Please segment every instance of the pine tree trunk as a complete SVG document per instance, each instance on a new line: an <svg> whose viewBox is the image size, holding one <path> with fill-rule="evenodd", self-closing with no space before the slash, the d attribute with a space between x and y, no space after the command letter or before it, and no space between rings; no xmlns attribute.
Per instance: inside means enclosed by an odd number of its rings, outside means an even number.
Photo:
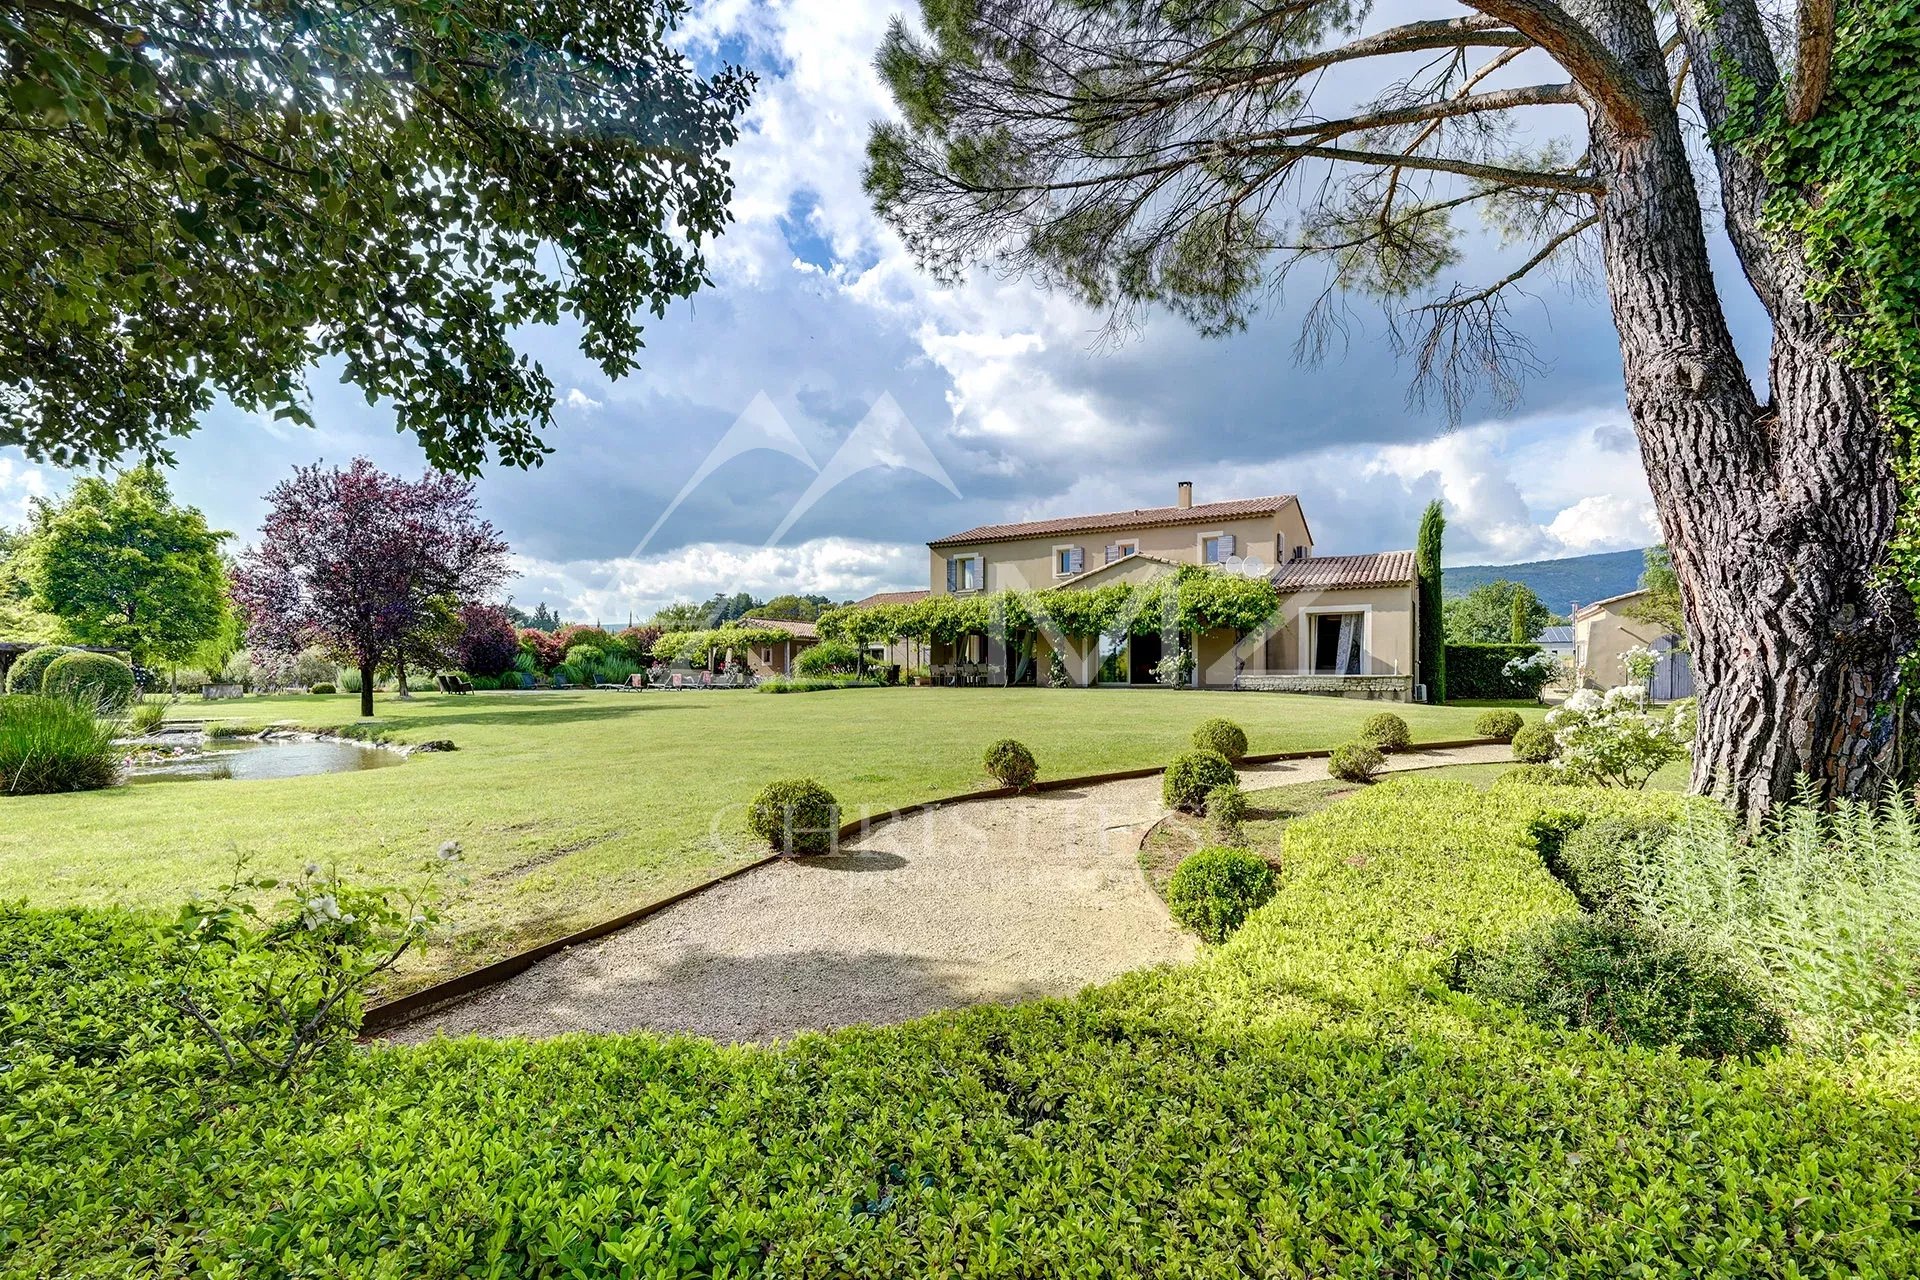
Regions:
<svg viewBox="0 0 1920 1280"><path fill-rule="evenodd" d="M1893 703L1900 661L1917 634L1911 599L1877 582L1898 506L1889 433L1878 420L1861 379L1839 359L1833 335L1801 293L1805 277L1791 245L1769 249L1776 333L1770 371L1773 404L1758 404L1726 326L1708 256L1694 183L1676 115L1668 114L1641 137L1622 136L1602 122L1593 129L1594 155L1608 188L1602 204L1605 266L1622 350L1628 405L1683 595L1701 702L1693 785L1722 794L1751 819L1792 792L1797 775L1807 775L1830 796L1868 795L1890 775L1895 755ZM1640 5L1606 5L1594 24L1601 38L1650 88L1663 92L1665 81L1651 18Z"/></svg>

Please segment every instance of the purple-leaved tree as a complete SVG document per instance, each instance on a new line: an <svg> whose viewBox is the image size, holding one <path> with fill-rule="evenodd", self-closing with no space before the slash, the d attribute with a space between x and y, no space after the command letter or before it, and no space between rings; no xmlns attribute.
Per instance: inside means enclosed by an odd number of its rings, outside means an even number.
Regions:
<svg viewBox="0 0 1920 1280"><path fill-rule="evenodd" d="M361 671L361 716L372 717L375 669L388 655L403 655L417 646L420 629L439 626L448 606L481 597L496 585L504 572L508 547L496 528L480 516L471 481L432 471L415 481L384 473L364 458L344 468L302 467L266 495L271 508L259 544L246 550L234 575L233 597L247 620L249 644L272 652L289 653L321 645Z"/></svg>

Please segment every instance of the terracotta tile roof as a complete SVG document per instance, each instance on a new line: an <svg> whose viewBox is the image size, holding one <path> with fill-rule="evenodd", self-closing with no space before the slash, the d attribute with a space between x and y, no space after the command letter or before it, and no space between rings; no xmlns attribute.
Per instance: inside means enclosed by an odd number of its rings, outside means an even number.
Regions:
<svg viewBox="0 0 1920 1280"><path fill-rule="evenodd" d="M747 627L770 628L788 631L796 638L817 639L817 631L814 623L788 620L746 617L739 620L738 625Z"/></svg>
<svg viewBox="0 0 1920 1280"><path fill-rule="evenodd" d="M929 547L1004 541L1060 534L1130 529L1140 527L1208 523L1275 513L1296 502L1294 495L1277 495L1205 504L1186 507L1170 506L1014 523L981 526L928 542Z"/></svg>
<svg viewBox="0 0 1920 1280"><path fill-rule="evenodd" d="M908 604L916 603L928 597L930 592L924 589L918 590L892 591L876 592L853 603L852 607L861 608L881 605Z"/></svg>
<svg viewBox="0 0 1920 1280"><path fill-rule="evenodd" d="M1150 563L1177 570L1183 566L1181 562L1149 553L1136 552L1109 562L1105 562L1071 577L1053 583L1055 588L1072 588L1095 576L1143 563Z"/></svg>
<svg viewBox="0 0 1920 1280"><path fill-rule="evenodd" d="M1289 562L1276 570L1273 579L1276 588L1283 593L1299 591L1398 585L1415 581L1414 552L1409 549L1359 555L1315 556Z"/></svg>

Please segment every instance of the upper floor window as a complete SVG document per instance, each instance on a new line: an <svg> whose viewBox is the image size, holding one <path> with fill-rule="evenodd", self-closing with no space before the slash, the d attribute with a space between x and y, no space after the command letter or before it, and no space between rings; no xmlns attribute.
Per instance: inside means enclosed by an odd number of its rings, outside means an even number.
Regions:
<svg viewBox="0 0 1920 1280"><path fill-rule="evenodd" d="M1236 554L1235 545L1235 536L1231 534L1203 535L1201 542L1202 563L1215 564L1224 563Z"/></svg>
<svg viewBox="0 0 1920 1280"><path fill-rule="evenodd" d="M982 557L977 555L951 557L947 563L947 584L949 592L965 592L978 591L984 589L984 565Z"/></svg>
<svg viewBox="0 0 1920 1280"><path fill-rule="evenodd" d="M1105 562L1110 564L1125 557L1138 554L1139 548L1137 540L1124 540L1105 546Z"/></svg>
<svg viewBox="0 0 1920 1280"><path fill-rule="evenodd" d="M1054 573L1055 577L1064 577L1076 575L1084 570L1084 549L1077 546L1058 546L1053 549Z"/></svg>

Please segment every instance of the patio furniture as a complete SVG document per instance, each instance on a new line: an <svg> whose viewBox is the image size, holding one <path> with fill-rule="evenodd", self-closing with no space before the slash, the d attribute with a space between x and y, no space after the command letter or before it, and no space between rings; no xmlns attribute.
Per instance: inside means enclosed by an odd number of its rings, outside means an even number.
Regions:
<svg viewBox="0 0 1920 1280"><path fill-rule="evenodd" d="M473 686L466 680L451 676L443 675L436 675L435 680L436 687L440 692L454 695L469 694L473 692Z"/></svg>

